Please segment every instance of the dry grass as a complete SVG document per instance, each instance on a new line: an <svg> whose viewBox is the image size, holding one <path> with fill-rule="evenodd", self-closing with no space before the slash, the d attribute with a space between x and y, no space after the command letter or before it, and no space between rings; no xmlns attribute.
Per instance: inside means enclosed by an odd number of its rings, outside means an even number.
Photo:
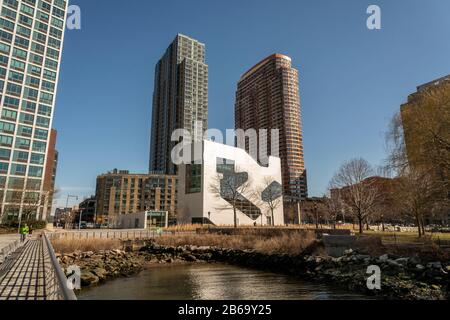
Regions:
<svg viewBox="0 0 450 320"><path fill-rule="evenodd" d="M164 231L175 232L185 232L189 231L191 232L203 227L202 225L196 224L186 224L184 225L180 225L170 226L166 228L164 228Z"/></svg>
<svg viewBox="0 0 450 320"><path fill-rule="evenodd" d="M121 241L116 239L59 239L57 240L53 240L52 242L55 252L62 254L66 254L76 252L74 251L86 252L90 251L97 252L101 250L108 250L121 249L122 247Z"/></svg>
<svg viewBox="0 0 450 320"><path fill-rule="evenodd" d="M156 239L156 242L161 245L172 246L194 245L197 246L213 246L238 250L246 250L250 249L265 253L277 253L300 254L315 241L315 236L311 235L304 236L299 234L290 236L284 235L273 237L264 237L252 235L239 235L235 236L212 234L204 234L200 235L192 234L187 235L182 235L166 236Z"/></svg>

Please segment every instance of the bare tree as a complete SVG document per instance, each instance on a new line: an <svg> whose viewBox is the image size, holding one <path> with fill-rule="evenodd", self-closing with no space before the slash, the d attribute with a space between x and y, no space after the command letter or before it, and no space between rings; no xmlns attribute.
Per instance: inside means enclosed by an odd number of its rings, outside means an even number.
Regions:
<svg viewBox="0 0 450 320"><path fill-rule="evenodd" d="M342 214L344 210L342 200L340 196L339 191L337 194L333 195L332 196L331 191L329 191L328 194L323 197L323 205L329 220L331 220L333 224L333 228L336 229L336 225L337 221L339 215Z"/></svg>
<svg viewBox="0 0 450 320"><path fill-rule="evenodd" d="M271 223L273 227L275 224L275 218L274 214L275 210L279 208L282 203L282 185L276 182L275 178L271 177L266 177L264 180L264 184L257 191L257 196L260 200L267 208L267 213L271 218Z"/></svg>
<svg viewBox="0 0 450 320"><path fill-rule="evenodd" d="M251 200L255 198L255 192L251 188L251 181L247 172L239 172L239 169L234 167L234 165L218 174L217 174L210 186L210 192L214 194L215 197L225 200L222 205L216 208L217 210L222 211L233 210L234 218L234 227L237 229L238 225L237 210L243 211L246 206L249 210L249 203L251 206Z"/></svg>
<svg viewBox="0 0 450 320"><path fill-rule="evenodd" d="M39 193L30 192L26 192L23 199L22 214L22 220L27 221L31 220L33 218L33 214L36 219L38 212L38 211L42 204L43 204L44 196Z"/></svg>
<svg viewBox="0 0 450 320"><path fill-rule="evenodd" d="M393 211L401 214L405 218L413 218L418 228L419 237L425 235L425 217L435 212L441 212L449 209L450 191L449 187L450 179L450 93L439 90L428 93L423 93L414 103L409 105L402 110L402 114L395 115L389 128L386 138L388 149L387 167L397 174L392 197L394 204Z"/></svg>
<svg viewBox="0 0 450 320"><path fill-rule="evenodd" d="M396 204L399 209L404 215L408 216L412 215L418 227L419 238L425 234L425 216L433 211L440 203L444 203L446 200L441 191L441 185L435 180L433 175L428 172L423 170L409 169L409 171L397 179L396 185L395 196Z"/></svg>
<svg viewBox="0 0 450 320"><path fill-rule="evenodd" d="M338 189L341 198L350 209L352 214L357 218L359 225L359 231L362 235L364 222L368 219L373 210L377 200L378 194L377 185L370 179L374 173L372 166L365 159L354 159L344 163L332 179L331 183L332 189Z"/></svg>

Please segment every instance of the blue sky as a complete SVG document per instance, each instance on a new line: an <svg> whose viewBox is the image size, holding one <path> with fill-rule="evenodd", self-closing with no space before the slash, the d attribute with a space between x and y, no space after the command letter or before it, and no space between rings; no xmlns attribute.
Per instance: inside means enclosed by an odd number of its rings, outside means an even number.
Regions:
<svg viewBox="0 0 450 320"><path fill-rule="evenodd" d="M356 157L364 157L375 165L381 164L385 156L384 135L390 118L416 86L450 73L450 2L445 0L404 0L386 1L344 0L338 1L310 0L193 0L189 1L161 0L129 0L125 2L113 0L75 0L70 3L80 5L82 12L82 29L66 31L54 126L59 132L57 147L60 153L56 185L61 191L57 205L64 206L67 194L84 197L94 193L96 176L114 168L127 169L133 172L147 172L148 168L154 66L177 33L189 35L206 44L210 72L209 99L209 128L234 128L234 100L237 81L242 73L270 54L277 52L292 56L294 66L300 71L300 77L306 163L311 195L322 195L331 177L343 161ZM382 31L369 31L366 26L366 8L372 4L380 5L382 12Z"/></svg>

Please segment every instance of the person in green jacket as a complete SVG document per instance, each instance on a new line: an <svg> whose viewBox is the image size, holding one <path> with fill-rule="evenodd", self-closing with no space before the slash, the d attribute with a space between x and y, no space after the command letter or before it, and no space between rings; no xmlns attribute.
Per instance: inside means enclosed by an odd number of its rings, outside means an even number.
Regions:
<svg viewBox="0 0 450 320"><path fill-rule="evenodd" d="M20 228L21 242L24 242L25 241L27 236L29 232L29 228L27 224L25 224Z"/></svg>

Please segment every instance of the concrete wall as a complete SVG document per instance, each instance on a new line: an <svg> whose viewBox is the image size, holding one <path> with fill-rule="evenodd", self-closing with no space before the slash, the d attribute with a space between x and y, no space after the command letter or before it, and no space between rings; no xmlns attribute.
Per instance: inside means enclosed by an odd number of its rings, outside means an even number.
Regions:
<svg viewBox="0 0 450 320"><path fill-rule="evenodd" d="M145 229L147 220L146 222L147 217L145 212L141 212L143 213L138 213L122 215L120 217L120 221L119 228L124 229Z"/></svg>

